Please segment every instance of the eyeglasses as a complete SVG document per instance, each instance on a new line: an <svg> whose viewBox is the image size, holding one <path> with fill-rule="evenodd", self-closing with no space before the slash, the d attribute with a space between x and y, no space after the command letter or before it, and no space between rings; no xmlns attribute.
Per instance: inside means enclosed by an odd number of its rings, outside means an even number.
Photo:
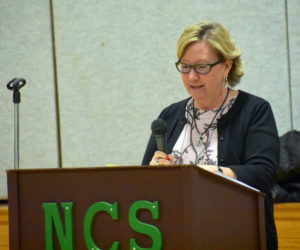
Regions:
<svg viewBox="0 0 300 250"><path fill-rule="evenodd" d="M196 73L201 74L208 74L214 66L215 66L221 62L222 62L222 60L218 60L217 62L211 64L205 63L207 64L201 64L191 65L183 63L182 63L179 61L175 63L177 70L182 73L186 74L190 72L192 68L193 68Z"/></svg>

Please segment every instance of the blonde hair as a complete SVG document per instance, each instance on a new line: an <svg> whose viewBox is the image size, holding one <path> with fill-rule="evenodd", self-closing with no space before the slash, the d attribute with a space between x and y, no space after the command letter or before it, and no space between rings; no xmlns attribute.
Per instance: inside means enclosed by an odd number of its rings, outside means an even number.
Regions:
<svg viewBox="0 0 300 250"><path fill-rule="evenodd" d="M220 60L232 59L232 67L227 77L229 86L233 87L239 82L244 73L242 68L243 64L241 60L241 56L242 52L236 45L234 41L231 37L228 31L220 24L216 22L202 22L198 24L193 24L186 27L184 31L180 37L177 44L177 54L178 60L180 60L184 52L191 43L198 41L206 41L215 51Z"/></svg>

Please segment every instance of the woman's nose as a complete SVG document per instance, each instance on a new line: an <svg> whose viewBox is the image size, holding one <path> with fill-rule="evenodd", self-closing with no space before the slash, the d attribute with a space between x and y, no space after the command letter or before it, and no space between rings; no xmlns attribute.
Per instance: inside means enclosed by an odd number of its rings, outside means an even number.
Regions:
<svg viewBox="0 0 300 250"><path fill-rule="evenodd" d="M199 78L199 74L195 72L194 68L191 68L190 72L188 74L189 79L198 79Z"/></svg>

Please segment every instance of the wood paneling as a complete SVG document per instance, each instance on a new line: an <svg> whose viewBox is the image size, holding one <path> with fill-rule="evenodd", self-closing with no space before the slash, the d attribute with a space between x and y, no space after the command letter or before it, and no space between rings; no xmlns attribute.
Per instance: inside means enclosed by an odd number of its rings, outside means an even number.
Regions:
<svg viewBox="0 0 300 250"><path fill-rule="evenodd" d="M0 205L0 249L3 250L8 250L9 248L9 236L8 219L8 207L4 205Z"/></svg>
<svg viewBox="0 0 300 250"><path fill-rule="evenodd" d="M274 215L277 229L279 250L287 250L300 249L300 203L284 203L280 204L274 204Z"/></svg>

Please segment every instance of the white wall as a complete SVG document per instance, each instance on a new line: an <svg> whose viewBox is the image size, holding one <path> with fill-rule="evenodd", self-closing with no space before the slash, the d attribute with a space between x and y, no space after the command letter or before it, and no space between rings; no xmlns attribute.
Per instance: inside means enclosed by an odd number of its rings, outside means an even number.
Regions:
<svg viewBox="0 0 300 250"><path fill-rule="evenodd" d="M0 142L0 198L7 198L5 169L13 168L13 112L12 93L6 89L6 83L15 77L24 77L28 84L21 90L22 100L20 107L20 168L46 168L59 167L59 142L61 145L62 167L101 166L109 163L123 165L139 165L141 161L150 132L150 124L164 107L187 96L179 75L175 68L177 40L186 25L206 20L218 21L226 26L243 52L246 74L237 88L256 94L270 101L274 111L280 135L293 128L300 130L300 112L298 108L300 97L299 52L300 28L298 14L300 10L300 2L296 0L288 0L288 30L286 26L285 1L261 0L231 0L230 4L222 0L205 1L201 0L153 0L149 1L133 0L72 0L53 0L55 45L56 50L52 50L51 15L49 0L13 0L0 2L0 48L1 52L0 67L0 106L2 120ZM56 57L58 93L56 97L53 56ZM287 44L287 34L289 35L291 80L289 85L289 68ZM59 116L61 141L57 138L57 120ZM55 96L60 102L56 110Z"/></svg>

